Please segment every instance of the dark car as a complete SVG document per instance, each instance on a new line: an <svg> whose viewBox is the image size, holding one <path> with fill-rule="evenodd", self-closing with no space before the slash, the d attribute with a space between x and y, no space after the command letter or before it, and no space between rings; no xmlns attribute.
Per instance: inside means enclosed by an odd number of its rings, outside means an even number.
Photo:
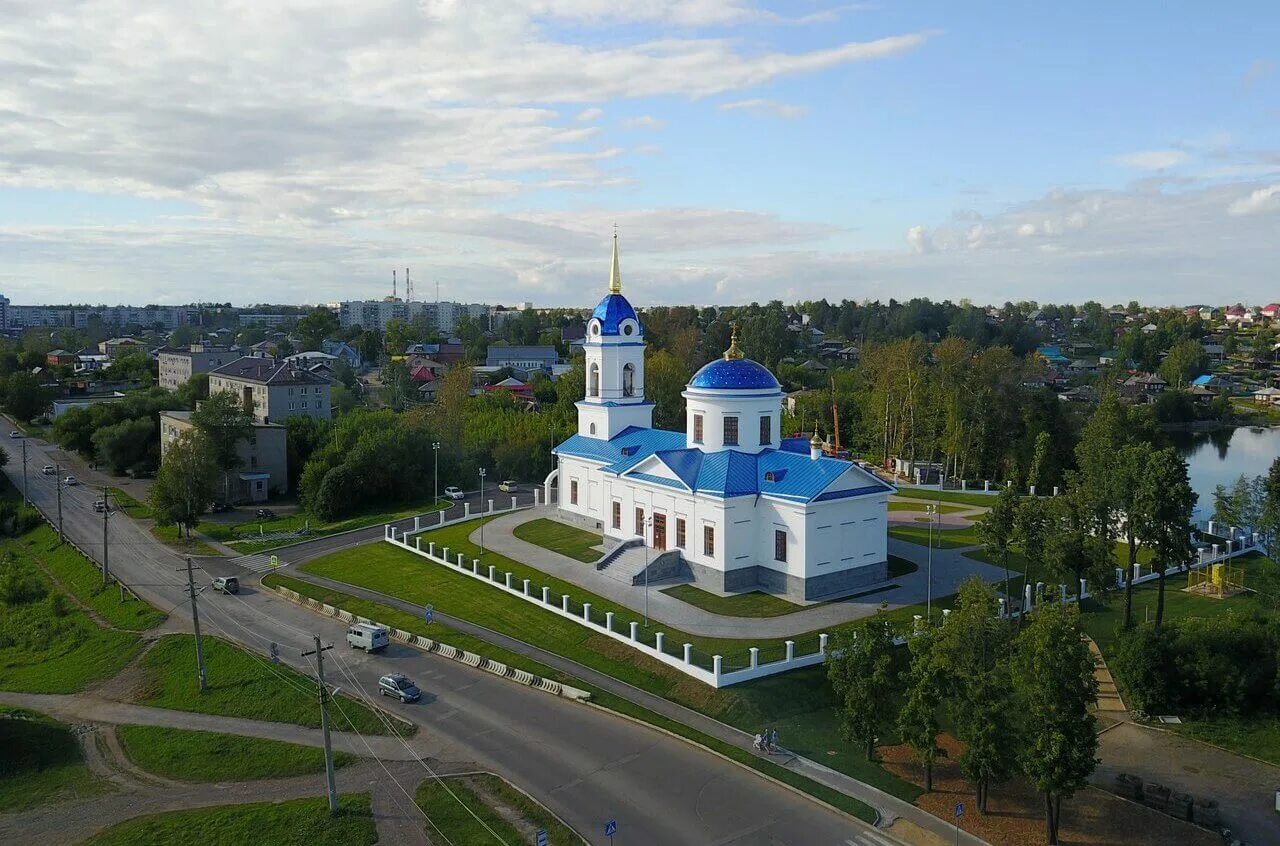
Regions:
<svg viewBox="0 0 1280 846"><path fill-rule="evenodd" d="M216 501L211 504L210 509L211 513L223 513L231 510L231 506L224 502Z"/></svg>
<svg viewBox="0 0 1280 846"><path fill-rule="evenodd" d="M256 517L263 519L273 519L277 516L273 510L265 508L260 508L255 513Z"/></svg>
<svg viewBox="0 0 1280 846"><path fill-rule="evenodd" d="M378 684L380 694L384 696L394 696L404 703L416 701L421 697L421 692L414 682L402 673L393 673L381 677Z"/></svg>

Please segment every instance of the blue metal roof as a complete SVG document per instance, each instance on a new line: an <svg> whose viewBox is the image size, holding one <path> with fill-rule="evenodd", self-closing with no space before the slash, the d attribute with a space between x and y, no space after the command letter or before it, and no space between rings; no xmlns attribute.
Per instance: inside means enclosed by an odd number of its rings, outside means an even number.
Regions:
<svg viewBox="0 0 1280 846"><path fill-rule="evenodd" d="M691 388L737 390L780 390L780 386L776 378L764 366L750 359L717 359L707 364L695 374L689 384Z"/></svg>
<svg viewBox="0 0 1280 846"><path fill-rule="evenodd" d="M798 502L823 501L892 491L891 487L864 471L855 470L866 477L866 484L847 490L826 492L826 488L854 466L848 461L824 456L814 459L796 452L769 449L753 454L731 449L705 452L697 448L685 448L685 433L630 427L610 441L574 435L558 446L553 452L604 462L603 472L675 488L684 487L703 495L725 498L760 494ZM651 473L629 472L651 456L656 456L680 481Z"/></svg>
<svg viewBox="0 0 1280 846"><path fill-rule="evenodd" d="M639 320L633 308L627 299L622 294L612 293L607 295L596 307L593 311L592 318L597 319L601 322L601 335L607 335L616 336L621 334L620 327L623 320L628 319L635 320L639 327L637 335L643 335L643 326L639 324Z"/></svg>

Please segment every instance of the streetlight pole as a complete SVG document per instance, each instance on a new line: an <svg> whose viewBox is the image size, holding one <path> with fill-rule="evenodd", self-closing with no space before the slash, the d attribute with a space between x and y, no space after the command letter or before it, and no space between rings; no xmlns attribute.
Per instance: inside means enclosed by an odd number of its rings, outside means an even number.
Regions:
<svg viewBox="0 0 1280 846"><path fill-rule="evenodd" d="M482 516L485 510L484 489L484 481L486 474L486 468L479 468L480 489L480 509ZM480 524L480 543L481 553L484 554L484 521L482 520Z"/></svg>
<svg viewBox="0 0 1280 846"><path fill-rule="evenodd" d="M438 506L439 496L438 473L438 462L440 442L433 442L432 446L434 458L435 481L433 507Z"/></svg>
<svg viewBox="0 0 1280 846"><path fill-rule="evenodd" d="M938 510L936 505L927 505L927 510L929 517L928 550L927 577L927 608L926 619L931 624L932 569L932 553L933 549L932 545L934 518Z"/></svg>
<svg viewBox="0 0 1280 846"><path fill-rule="evenodd" d="M30 501L28 493L27 457L27 445L25 436L22 440L23 466L23 492L24 504L30 505Z"/></svg>
<svg viewBox="0 0 1280 846"><path fill-rule="evenodd" d="M648 538L652 533L651 529L653 521L652 513L645 518L643 526L645 533L647 537L643 538L645 551L644 586L644 627L648 629L649 621L648 609L649 587L649 551Z"/></svg>

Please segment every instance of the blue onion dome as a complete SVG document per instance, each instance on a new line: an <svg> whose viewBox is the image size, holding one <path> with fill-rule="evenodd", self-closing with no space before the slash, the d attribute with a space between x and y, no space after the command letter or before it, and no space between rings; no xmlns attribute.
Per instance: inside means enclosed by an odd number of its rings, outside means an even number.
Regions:
<svg viewBox="0 0 1280 846"><path fill-rule="evenodd" d="M634 309L626 298L621 293L610 293L595 307L590 318L600 321L600 335L621 335L621 326L624 320L630 319L639 325L639 321ZM638 334L643 334L643 328L640 326Z"/></svg>
<svg viewBox="0 0 1280 846"><path fill-rule="evenodd" d="M776 378L769 370L759 363L744 357L737 345L736 336L737 326L733 323L730 348L724 353L723 358L712 361L700 369L693 377L689 384L690 388L730 390L780 390L780 384Z"/></svg>

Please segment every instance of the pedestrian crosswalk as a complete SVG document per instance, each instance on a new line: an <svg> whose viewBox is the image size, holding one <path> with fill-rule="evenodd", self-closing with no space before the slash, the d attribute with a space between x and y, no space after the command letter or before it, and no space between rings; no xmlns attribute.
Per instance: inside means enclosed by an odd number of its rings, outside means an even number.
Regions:
<svg viewBox="0 0 1280 846"><path fill-rule="evenodd" d="M230 563L243 569L253 572L268 572L278 568L273 566L271 560L273 556L265 553L257 553L230 559ZM278 566L286 566L286 562L280 560Z"/></svg>
<svg viewBox="0 0 1280 846"><path fill-rule="evenodd" d="M868 830L855 835L851 838L845 841L846 846L898 846L898 841L883 836L875 832Z"/></svg>

